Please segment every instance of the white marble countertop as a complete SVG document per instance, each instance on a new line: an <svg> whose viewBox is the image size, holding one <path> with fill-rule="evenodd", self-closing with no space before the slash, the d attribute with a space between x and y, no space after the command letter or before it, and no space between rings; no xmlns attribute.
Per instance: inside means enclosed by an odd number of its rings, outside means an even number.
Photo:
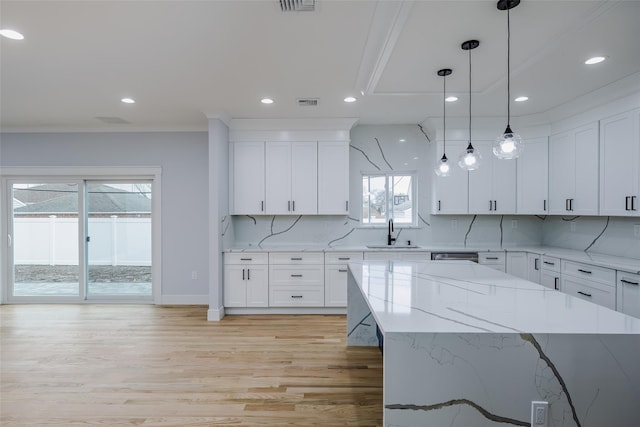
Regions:
<svg viewBox="0 0 640 427"><path fill-rule="evenodd" d="M363 294L379 327L386 333L417 333L421 332L440 333L521 333L586 334L590 333L607 334L640 334L640 320L603 307L472 262L456 262L438 261L416 262L362 261L349 264L350 271Z"/></svg>
<svg viewBox="0 0 640 427"><path fill-rule="evenodd" d="M434 246L419 245L415 248L392 249L386 248L370 248L366 246L338 246L329 248L325 246L303 245L274 245L261 247L253 246L242 246L226 249L225 252L346 252L361 252L394 251L404 250L418 252L422 251L439 252L530 252L588 264L640 274L640 259L620 257L595 253L588 253L583 251L545 246L518 246L501 248L489 247Z"/></svg>

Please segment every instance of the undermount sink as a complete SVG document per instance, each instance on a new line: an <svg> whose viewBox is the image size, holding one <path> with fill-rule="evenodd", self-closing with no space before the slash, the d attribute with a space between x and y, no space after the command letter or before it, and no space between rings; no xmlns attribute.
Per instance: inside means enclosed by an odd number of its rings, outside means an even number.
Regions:
<svg viewBox="0 0 640 427"><path fill-rule="evenodd" d="M367 248L372 249L415 249L420 248L416 245L386 245L380 244L382 245L367 245Z"/></svg>

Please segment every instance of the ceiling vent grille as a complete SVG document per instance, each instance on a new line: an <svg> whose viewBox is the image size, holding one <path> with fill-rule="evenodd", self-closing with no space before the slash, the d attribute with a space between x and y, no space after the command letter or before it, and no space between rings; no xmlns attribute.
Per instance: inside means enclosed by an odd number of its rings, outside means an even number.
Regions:
<svg viewBox="0 0 640 427"><path fill-rule="evenodd" d="M299 12L303 11L307 12L311 11L315 11L316 0L279 0L278 2L280 6L281 12Z"/></svg>
<svg viewBox="0 0 640 427"><path fill-rule="evenodd" d="M305 107L314 107L318 105L319 98L304 98L302 99L297 99L297 102L298 106Z"/></svg>

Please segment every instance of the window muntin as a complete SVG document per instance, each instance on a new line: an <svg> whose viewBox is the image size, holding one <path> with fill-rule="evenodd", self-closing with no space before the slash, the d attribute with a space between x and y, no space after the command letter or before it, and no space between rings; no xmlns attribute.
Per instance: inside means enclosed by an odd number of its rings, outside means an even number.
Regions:
<svg viewBox="0 0 640 427"><path fill-rule="evenodd" d="M393 219L394 223L415 226L415 221L417 209L415 196L416 192L416 178L414 173L387 173L383 174L362 174L362 224L370 226L382 225Z"/></svg>

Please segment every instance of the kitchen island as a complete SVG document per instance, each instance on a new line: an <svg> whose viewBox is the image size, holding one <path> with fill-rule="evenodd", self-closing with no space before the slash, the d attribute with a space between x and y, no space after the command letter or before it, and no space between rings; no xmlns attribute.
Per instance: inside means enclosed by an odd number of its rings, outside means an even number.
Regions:
<svg viewBox="0 0 640 427"><path fill-rule="evenodd" d="M384 426L487 426L510 425L531 426L531 401L548 401L548 422L539 426L607 426L630 427L640 425L640 320L474 263L445 261L415 262L363 261L349 264L347 323L348 345L382 346L384 358Z"/></svg>

